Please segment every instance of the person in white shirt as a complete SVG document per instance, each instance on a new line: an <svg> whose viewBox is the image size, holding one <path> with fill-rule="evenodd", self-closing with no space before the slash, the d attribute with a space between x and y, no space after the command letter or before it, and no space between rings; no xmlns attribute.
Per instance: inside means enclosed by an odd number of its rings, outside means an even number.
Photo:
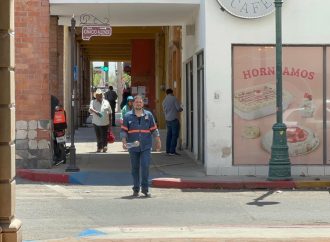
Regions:
<svg viewBox="0 0 330 242"><path fill-rule="evenodd" d="M94 128L96 136L97 142L97 152L107 152L107 146L108 142L107 139L107 133L109 126L110 122L109 120L109 116L111 113L111 108L109 103L104 97L103 99L103 94L101 90L97 89L95 93L95 99L91 101L89 109L89 111L92 115L92 121Z"/></svg>

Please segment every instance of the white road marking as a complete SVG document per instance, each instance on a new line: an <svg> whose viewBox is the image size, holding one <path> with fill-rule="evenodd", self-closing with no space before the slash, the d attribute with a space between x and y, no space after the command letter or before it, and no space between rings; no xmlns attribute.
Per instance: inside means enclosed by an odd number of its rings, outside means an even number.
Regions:
<svg viewBox="0 0 330 242"><path fill-rule="evenodd" d="M84 199L84 198L77 194L72 192L71 191L67 189L62 186L56 185L45 185L49 188L61 194L69 199L70 199L74 200L73 199L77 200L80 199Z"/></svg>

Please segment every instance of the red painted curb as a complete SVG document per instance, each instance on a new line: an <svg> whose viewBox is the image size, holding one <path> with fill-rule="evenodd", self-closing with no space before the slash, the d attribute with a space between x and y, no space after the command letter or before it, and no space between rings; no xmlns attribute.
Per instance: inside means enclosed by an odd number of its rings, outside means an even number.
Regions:
<svg viewBox="0 0 330 242"><path fill-rule="evenodd" d="M16 172L19 177L33 181L39 181L53 183L69 183L69 175L67 174L53 173L47 172L43 172L27 169L17 169L17 171Z"/></svg>
<svg viewBox="0 0 330 242"><path fill-rule="evenodd" d="M296 187L295 181L214 181L194 180L175 178L157 178L152 180L152 186L160 188L172 188L187 189L189 188L194 189L198 188L203 189L265 189L269 188L274 189L291 189Z"/></svg>

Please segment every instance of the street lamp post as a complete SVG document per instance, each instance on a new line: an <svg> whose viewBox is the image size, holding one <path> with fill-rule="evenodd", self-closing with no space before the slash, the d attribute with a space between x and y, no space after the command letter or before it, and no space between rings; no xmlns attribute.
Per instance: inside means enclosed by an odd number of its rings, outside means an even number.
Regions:
<svg viewBox="0 0 330 242"><path fill-rule="evenodd" d="M69 165L66 169L67 172L76 172L80 170L76 165L76 149L74 143L75 126L74 125L74 116L75 94L75 83L77 80L77 76L76 59L75 36L75 26L76 22L73 14L71 21L71 108L70 112L71 116L70 117L71 139L70 154L70 160Z"/></svg>
<svg viewBox="0 0 330 242"><path fill-rule="evenodd" d="M286 131L287 127L283 122L283 116L282 93L282 35L281 10L283 2L282 0L275 0L276 29L276 123L272 126L273 132L273 141L271 149L271 157L269 163L269 167L268 180L291 180L291 165L288 152L288 147L287 142Z"/></svg>

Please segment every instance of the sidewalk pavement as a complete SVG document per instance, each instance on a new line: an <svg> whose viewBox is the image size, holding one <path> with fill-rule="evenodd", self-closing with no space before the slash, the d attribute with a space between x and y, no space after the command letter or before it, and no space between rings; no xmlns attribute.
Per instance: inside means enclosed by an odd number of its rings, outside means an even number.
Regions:
<svg viewBox="0 0 330 242"><path fill-rule="evenodd" d="M169 156L163 151L161 152L153 152L150 168L150 172L151 186L161 188L195 189L199 188L204 189L312 189L321 188L325 189L330 188L330 176L312 177L308 176L302 177L295 177L290 181L267 181L267 177L245 176L206 176L203 165L198 163L192 159L183 151L180 156ZM119 138L119 127L113 127L117 142L109 145L107 153L95 153L96 147L95 136L93 128L84 127L77 130L75 134L76 163L80 170L79 172L66 172L67 164L62 164L49 169L17 169L17 175L22 178L34 181L57 183L77 184L86 185L131 185L131 179L129 158L128 153L123 150ZM163 150L165 145L165 130L161 130L161 132Z"/></svg>

